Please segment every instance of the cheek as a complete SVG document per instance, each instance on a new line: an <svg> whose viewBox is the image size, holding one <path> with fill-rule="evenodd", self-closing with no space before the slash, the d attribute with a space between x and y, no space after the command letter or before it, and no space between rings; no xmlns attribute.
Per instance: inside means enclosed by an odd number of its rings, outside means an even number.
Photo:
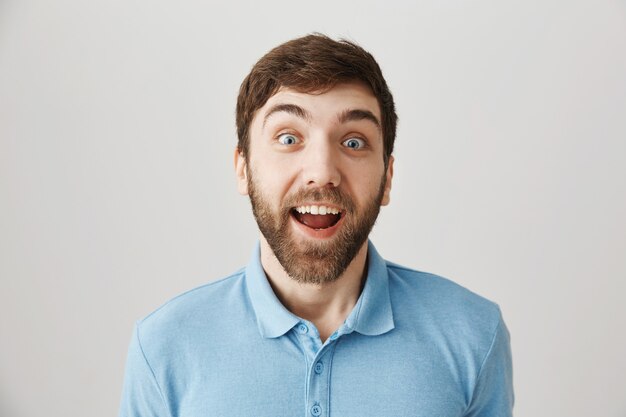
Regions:
<svg viewBox="0 0 626 417"><path fill-rule="evenodd" d="M370 195L373 193L377 193L381 183L384 173L384 168L382 164L378 166L370 164L357 167L353 167L352 171L349 175L351 184L353 184L355 191L364 196Z"/></svg>
<svg viewBox="0 0 626 417"><path fill-rule="evenodd" d="M367 173L363 173L360 178L353 178L352 187L350 187L350 191L356 204L362 209L371 205L373 201L379 197L381 191L381 187L383 183L383 177L382 170L378 171L374 169Z"/></svg>
<svg viewBox="0 0 626 417"><path fill-rule="evenodd" d="M263 167L254 167L251 173L252 182L254 183L255 192L262 196L264 200L274 208L279 207L289 191L289 182L285 172L279 168L273 169L264 165Z"/></svg>

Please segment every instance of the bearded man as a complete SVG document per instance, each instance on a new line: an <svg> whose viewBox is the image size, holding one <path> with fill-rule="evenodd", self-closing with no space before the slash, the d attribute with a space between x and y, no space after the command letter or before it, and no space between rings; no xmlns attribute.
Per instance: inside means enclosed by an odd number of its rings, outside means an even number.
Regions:
<svg viewBox="0 0 626 417"><path fill-rule="evenodd" d="M137 323L129 351L120 416L198 417L203 416L415 416L420 417L511 416L513 404L512 371L508 332L497 305L445 279L384 261L368 238L382 205L389 204L394 160L392 155L397 119L392 96L375 59L358 45L316 34L286 42L260 58L242 84L237 103L238 144L234 156L239 193L249 196L261 236L248 265L237 273L179 296Z"/></svg>

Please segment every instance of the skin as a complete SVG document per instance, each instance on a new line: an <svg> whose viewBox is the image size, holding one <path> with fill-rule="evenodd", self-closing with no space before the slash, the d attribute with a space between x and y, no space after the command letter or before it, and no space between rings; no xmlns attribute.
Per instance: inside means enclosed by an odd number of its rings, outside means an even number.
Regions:
<svg viewBox="0 0 626 417"><path fill-rule="evenodd" d="M382 131L376 123L368 118L356 117L351 120L341 120L341 115L350 110L363 110L381 121L379 104L369 88L360 83L343 83L321 94L309 94L286 88L281 89L256 112L250 127L250 140L247 160L237 148L234 155L238 190L243 196L248 194L248 176L251 169L256 186L274 210L278 211L283 201L298 190L331 187L337 187L351 198L359 210L378 196L383 175L385 182L381 206L388 205L393 173L393 156L389 160L388 167L384 167ZM343 323L357 302L365 276L367 253L367 240L363 243L352 261L343 273L335 281L316 284L301 283L288 276L261 233L261 262L270 283L281 302L293 313L315 324L323 342ZM293 220L288 223L295 246L313 241L330 242L336 234L302 227ZM287 110L276 110L277 105L294 105L303 110L305 114ZM325 202L306 201L313 204Z"/></svg>

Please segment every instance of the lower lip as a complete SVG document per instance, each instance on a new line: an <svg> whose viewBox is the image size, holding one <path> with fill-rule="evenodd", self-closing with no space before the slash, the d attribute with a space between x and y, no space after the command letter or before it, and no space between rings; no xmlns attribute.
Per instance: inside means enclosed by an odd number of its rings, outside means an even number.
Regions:
<svg viewBox="0 0 626 417"><path fill-rule="evenodd" d="M309 237L320 239L324 239L329 238L336 234L344 220L344 215L342 215L338 221L332 226L328 228L322 229L314 229L305 225L300 222L291 214L290 217L291 222L294 224L297 230Z"/></svg>

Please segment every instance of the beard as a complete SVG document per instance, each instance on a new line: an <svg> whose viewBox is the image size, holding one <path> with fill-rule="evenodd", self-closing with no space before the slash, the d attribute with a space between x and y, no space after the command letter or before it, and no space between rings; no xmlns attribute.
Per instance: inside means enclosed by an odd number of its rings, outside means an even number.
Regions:
<svg viewBox="0 0 626 417"><path fill-rule="evenodd" d="M337 188L301 189L287 197L277 212L272 209L270 204L255 183L252 170L248 174L248 190L254 216L259 228L282 267L291 278L300 283L319 284L334 282L343 274L367 239L374 225L379 213L386 183L386 175L383 175L377 194L365 207L359 209L351 198ZM342 211L342 223L334 236L328 239L317 241L298 241L293 235L290 224L293 209L306 201L321 201L340 207Z"/></svg>

